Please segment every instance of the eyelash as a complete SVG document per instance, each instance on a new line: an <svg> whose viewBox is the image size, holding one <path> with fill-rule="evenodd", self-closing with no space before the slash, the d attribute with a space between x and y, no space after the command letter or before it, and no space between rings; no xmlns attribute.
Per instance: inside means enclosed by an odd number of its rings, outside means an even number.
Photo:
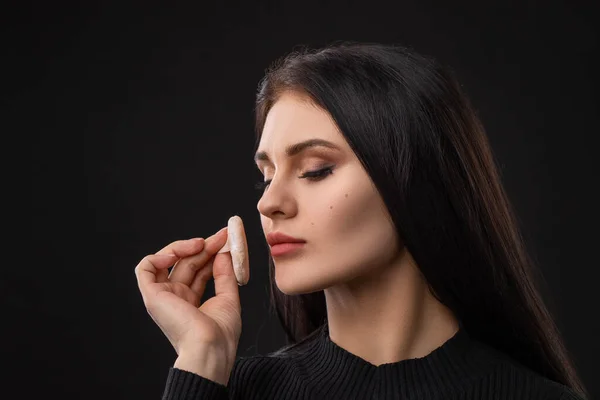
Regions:
<svg viewBox="0 0 600 400"><path fill-rule="evenodd" d="M323 179L327 176L333 173L333 166L329 166L318 170L305 172L304 174L299 177L303 179L307 178L312 181L318 181ZM260 182L256 183L255 189L264 191L269 184L270 184L272 180L266 180L268 181Z"/></svg>

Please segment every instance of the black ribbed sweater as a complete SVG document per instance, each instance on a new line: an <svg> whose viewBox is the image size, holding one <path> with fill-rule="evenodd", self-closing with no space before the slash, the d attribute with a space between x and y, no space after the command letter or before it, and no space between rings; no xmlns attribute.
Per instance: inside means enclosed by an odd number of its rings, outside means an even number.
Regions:
<svg viewBox="0 0 600 400"><path fill-rule="evenodd" d="M162 400L211 400L242 399L246 400L289 399L463 399L528 400L582 400L567 387L547 379L521 365L506 355L486 345L471 338L463 328L441 346L423 358L411 359L376 366L342 348L332 341L326 324L314 339L292 355L240 357L236 360L227 387L190 372L170 367Z"/></svg>

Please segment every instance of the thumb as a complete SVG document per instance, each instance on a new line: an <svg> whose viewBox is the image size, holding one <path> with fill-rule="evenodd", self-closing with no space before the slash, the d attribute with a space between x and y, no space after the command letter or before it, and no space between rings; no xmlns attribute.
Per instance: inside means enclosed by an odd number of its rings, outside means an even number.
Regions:
<svg viewBox="0 0 600 400"><path fill-rule="evenodd" d="M235 300L238 305L239 303L239 286L234 272L232 259L230 251L216 254L213 264L213 273L215 292L215 296L224 296L229 297Z"/></svg>

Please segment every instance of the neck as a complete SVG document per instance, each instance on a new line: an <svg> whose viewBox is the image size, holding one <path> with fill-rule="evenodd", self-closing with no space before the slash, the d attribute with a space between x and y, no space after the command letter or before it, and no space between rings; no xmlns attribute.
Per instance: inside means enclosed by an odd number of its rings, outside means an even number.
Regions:
<svg viewBox="0 0 600 400"><path fill-rule="evenodd" d="M426 356L453 336L459 330L459 322L450 310L436 299L430 292L426 282L408 251L404 248L397 259L383 270L375 270L371 276L362 276L354 281L326 289L325 294L327 306L329 337L334 343L376 366L412 358L420 358Z"/></svg>

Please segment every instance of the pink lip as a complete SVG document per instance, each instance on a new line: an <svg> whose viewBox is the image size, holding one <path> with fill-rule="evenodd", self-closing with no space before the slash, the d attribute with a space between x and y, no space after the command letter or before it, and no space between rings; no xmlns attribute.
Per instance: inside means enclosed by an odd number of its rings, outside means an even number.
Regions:
<svg viewBox="0 0 600 400"><path fill-rule="evenodd" d="M303 247L305 243L279 243L281 244L276 244L270 247L272 256L278 256L291 253Z"/></svg>

